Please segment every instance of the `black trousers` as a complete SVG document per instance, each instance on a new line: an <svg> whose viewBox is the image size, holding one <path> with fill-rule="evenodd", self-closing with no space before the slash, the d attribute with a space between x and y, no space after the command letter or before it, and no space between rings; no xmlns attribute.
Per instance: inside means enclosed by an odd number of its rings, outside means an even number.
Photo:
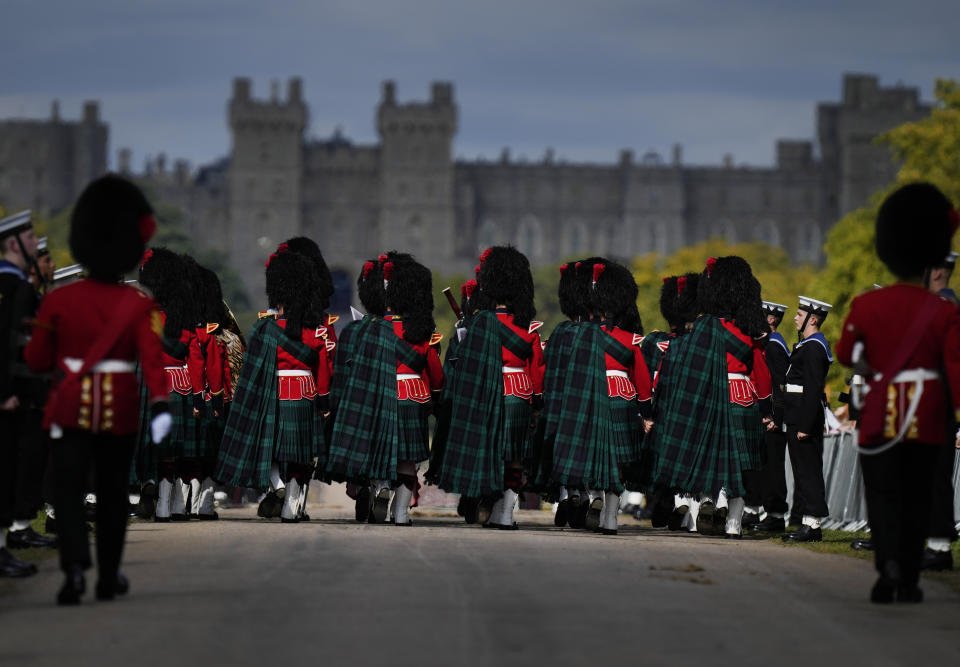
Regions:
<svg viewBox="0 0 960 667"><path fill-rule="evenodd" d="M765 444L767 452L767 457L762 473L762 504L767 512L786 515L787 510L787 490L785 468L785 463L787 447L786 436L780 428L765 433Z"/></svg>
<svg viewBox="0 0 960 667"><path fill-rule="evenodd" d="M788 425L787 444L794 476L794 507L791 513L817 517L824 517L829 515L825 494L825 483L823 475L823 440L822 429L802 440L798 440L796 427Z"/></svg>
<svg viewBox="0 0 960 667"><path fill-rule="evenodd" d="M953 474L955 455L955 448L952 442L939 447L935 467L932 491L930 521L928 537L943 538L952 541L957 540L957 532L955 528Z"/></svg>
<svg viewBox="0 0 960 667"><path fill-rule="evenodd" d="M44 478L49 457L48 439L42 429L43 411L38 409L28 409L21 412L17 444L16 495L14 513L14 520L32 520L43 505L44 499Z"/></svg>
<svg viewBox="0 0 960 667"><path fill-rule="evenodd" d="M10 526L14 519L16 500L16 484L18 468L18 439L20 415L17 411L0 411L0 529L4 529Z"/></svg>
<svg viewBox="0 0 960 667"><path fill-rule="evenodd" d="M937 457L944 445L902 443L883 453L869 456L860 455L869 520L875 552L876 569L882 572L886 563L891 560L899 562L902 584L913 585L918 581L927 530L925 522L917 519L929 516L933 481Z"/></svg>
<svg viewBox="0 0 960 667"><path fill-rule="evenodd" d="M88 536L85 523L84 500L89 471L92 467L94 474L94 488L97 496L96 513L96 533L97 563L100 579L106 581L115 579L120 566L129 510L128 486L130 465L135 445L136 435L96 435L81 431L65 430L62 438L50 440L53 467L56 481L55 498L61 568L65 570L70 566L79 565L85 569L91 565Z"/></svg>

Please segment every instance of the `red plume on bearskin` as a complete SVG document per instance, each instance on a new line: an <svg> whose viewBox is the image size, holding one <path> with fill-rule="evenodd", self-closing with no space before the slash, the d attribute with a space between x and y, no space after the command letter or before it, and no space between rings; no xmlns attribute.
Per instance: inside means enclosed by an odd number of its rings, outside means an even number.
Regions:
<svg viewBox="0 0 960 667"><path fill-rule="evenodd" d="M148 248L144 253L141 262L141 267L142 269L151 258L155 252L153 250Z"/></svg>
<svg viewBox="0 0 960 667"><path fill-rule="evenodd" d="M482 252L479 258L481 264L487 260L491 252L491 248L488 248Z"/></svg>
<svg viewBox="0 0 960 667"><path fill-rule="evenodd" d="M378 261L381 266L389 259L387 254L382 254L378 256Z"/></svg>
<svg viewBox="0 0 960 667"><path fill-rule="evenodd" d="M481 265L478 264L474 269L475 275L478 275L481 269Z"/></svg>
<svg viewBox="0 0 960 667"><path fill-rule="evenodd" d="M389 281L392 276L394 268L394 262L386 262L383 267L384 279L385 281Z"/></svg>
<svg viewBox="0 0 960 667"><path fill-rule="evenodd" d="M565 263L559 267L559 271L561 275L563 275L569 267L569 264Z"/></svg>
<svg viewBox="0 0 960 667"><path fill-rule="evenodd" d="M595 285L600 276L602 275L606 268L604 264L597 263L593 267L593 284Z"/></svg>
<svg viewBox="0 0 960 667"><path fill-rule="evenodd" d="M363 266L363 270L362 275L365 280L374 268L374 263L371 261L366 261Z"/></svg>
<svg viewBox="0 0 960 667"><path fill-rule="evenodd" d="M478 285L477 281L473 279L467 281L464 285L465 294L467 298L472 298Z"/></svg>
<svg viewBox="0 0 960 667"><path fill-rule="evenodd" d="M574 266L575 270L579 270L581 266L582 262L578 261L579 262L576 262Z"/></svg>
<svg viewBox="0 0 960 667"><path fill-rule="evenodd" d="M711 257L706 260L706 269L708 277L712 274L713 269L716 264L717 260L715 257Z"/></svg>
<svg viewBox="0 0 960 667"><path fill-rule="evenodd" d="M677 280L677 296L682 295L686 288L687 279L686 276L680 276Z"/></svg>
<svg viewBox="0 0 960 667"><path fill-rule="evenodd" d="M662 283L665 284L672 278L669 276L665 276L664 278L663 276Z"/></svg>

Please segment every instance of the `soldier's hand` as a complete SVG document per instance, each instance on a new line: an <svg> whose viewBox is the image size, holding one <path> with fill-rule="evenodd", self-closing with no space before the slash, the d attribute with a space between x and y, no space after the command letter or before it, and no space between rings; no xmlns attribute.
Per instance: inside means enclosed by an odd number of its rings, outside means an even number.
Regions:
<svg viewBox="0 0 960 667"><path fill-rule="evenodd" d="M652 429L654 425L654 421L649 419L643 419L643 423L644 433L649 433Z"/></svg>
<svg viewBox="0 0 960 667"><path fill-rule="evenodd" d="M19 400L16 395L11 396L5 401L0 405L0 410L5 411L10 411L14 410L19 407Z"/></svg>
<svg viewBox="0 0 960 667"><path fill-rule="evenodd" d="M806 440L809 436L809 434L803 433L801 432L797 432L797 439L800 440Z"/></svg>
<svg viewBox="0 0 960 667"><path fill-rule="evenodd" d="M193 416L195 417L199 417L200 415L200 410L196 408L193 408Z"/></svg>

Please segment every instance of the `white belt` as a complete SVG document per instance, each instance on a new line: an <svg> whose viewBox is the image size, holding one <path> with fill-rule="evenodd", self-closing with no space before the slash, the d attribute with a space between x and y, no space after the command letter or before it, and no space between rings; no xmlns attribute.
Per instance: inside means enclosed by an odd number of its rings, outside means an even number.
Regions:
<svg viewBox="0 0 960 667"><path fill-rule="evenodd" d="M629 379L629 375L626 371L618 370L606 370L606 377L621 377Z"/></svg>
<svg viewBox="0 0 960 667"><path fill-rule="evenodd" d="M96 363L90 368L88 372L95 373L132 373L136 371L136 362L125 360L105 359ZM64 365L73 373L79 372L83 366L83 359L65 357L63 360Z"/></svg>
<svg viewBox="0 0 960 667"><path fill-rule="evenodd" d="M740 373L728 373L728 380L741 380L750 381L750 377L744 374Z"/></svg>
<svg viewBox="0 0 960 667"><path fill-rule="evenodd" d="M188 366L186 365L182 365L184 366L166 366L165 365L164 370L187 370Z"/></svg>
<svg viewBox="0 0 960 667"><path fill-rule="evenodd" d="M404 373L397 373L397 381L408 380L419 380L423 378L417 374Z"/></svg>
<svg viewBox="0 0 960 667"><path fill-rule="evenodd" d="M503 373L519 373L526 372L526 368L520 368L514 367L504 366L502 370Z"/></svg>
<svg viewBox="0 0 960 667"><path fill-rule="evenodd" d="M785 384L785 393L803 393L804 390L803 385L791 384Z"/></svg>
<svg viewBox="0 0 960 667"><path fill-rule="evenodd" d="M941 378L937 371L926 369L909 369L899 372L892 380L893 383L922 382L929 380L935 380Z"/></svg>
<svg viewBox="0 0 960 667"><path fill-rule="evenodd" d="M312 371L306 370L277 370L277 377L305 377L312 376Z"/></svg>

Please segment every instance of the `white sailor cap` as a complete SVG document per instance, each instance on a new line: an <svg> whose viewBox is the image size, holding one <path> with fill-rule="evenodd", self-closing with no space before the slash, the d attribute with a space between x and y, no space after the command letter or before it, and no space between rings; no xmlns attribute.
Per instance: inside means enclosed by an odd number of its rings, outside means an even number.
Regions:
<svg viewBox="0 0 960 667"><path fill-rule="evenodd" d="M773 302L767 301L762 301L762 307L764 311L768 314L783 316L788 307L784 305Z"/></svg>
<svg viewBox="0 0 960 667"><path fill-rule="evenodd" d="M32 226L32 216L30 210L25 210L0 220L0 238L20 232Z"/></svg>
<svg viewBox="0 0 960 667"><path fill-rule="evenodd" d="M78 276L82 273L83 269L82 265L78 264L71 265L61 268L54 271L53 282L56 283L64 281Z"/></svg>
<svg viewBox="0 0 960 667"><path fill-rule="evenodd" d="M48 243L48 237L39 237L37 244L37 249L38 255L43 254L49 254Z"/></svg>
<svg viewBox="0 0 960 667"><path fill-rule="evenodd" d="M811 314L825 316L829 313L833 306L831 304L815 299L801 295L798 298L799 304L798 309Z"/></svg>

